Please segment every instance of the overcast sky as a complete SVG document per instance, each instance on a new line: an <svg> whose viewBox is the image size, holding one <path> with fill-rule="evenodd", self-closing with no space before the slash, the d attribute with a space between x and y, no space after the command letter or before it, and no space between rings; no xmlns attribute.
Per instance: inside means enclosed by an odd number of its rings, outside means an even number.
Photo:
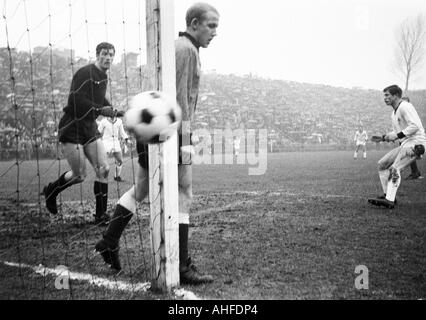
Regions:
<svg viewBox="0 0 426 320"><path fill-rule="evenodd" d="M252 73L262 77L336 86L380 89L392 83L403 85L403 81L395 73L392 66L396 28L406 18L415 16L419 13L426 13L426 0L260 0L211 0L207 2L216 6L221 15L217 38L213 40L208 49L201 49L202 67L204 71L213 70L225 74L233 73L239 75ZM39 45L46 46L51 42L56 47L73 47L77 54L86 58L94 55L94 48L98 42L106 40L114 43L119 57L124 50L138 52L140 44L145 47L145 1L139 0L0 0L3 18L0 25L0 46L6 46L6 21L8 29L10 46L24 50ZM175 0L175 33L185 30L185 10L196 1L190 0ZM411 85L412 89L426 89L426 64ZM27 25L30 31L28 38ZM72 37L67 36L71 31Z"/></svg>

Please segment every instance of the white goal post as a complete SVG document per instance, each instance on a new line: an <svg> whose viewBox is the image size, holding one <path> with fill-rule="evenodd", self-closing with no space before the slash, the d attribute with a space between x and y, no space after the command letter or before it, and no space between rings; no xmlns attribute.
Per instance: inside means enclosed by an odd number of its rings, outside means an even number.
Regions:
<svg viewBox="0 0 426 320"><path fill-rule="evenodd" d="M167 141L159 145L149 145L149 185L150 191L149 196L151 216L150 223L151 247L152 252L151 285L153 289L170 292L173 287L179 285L179 261L178 218L178 183L177 160L177 136L176 134ZM147 59L148 76L146 89L151 90L161 90L176 98L175 52L174 41L174 0L146 0Z"/></svg>

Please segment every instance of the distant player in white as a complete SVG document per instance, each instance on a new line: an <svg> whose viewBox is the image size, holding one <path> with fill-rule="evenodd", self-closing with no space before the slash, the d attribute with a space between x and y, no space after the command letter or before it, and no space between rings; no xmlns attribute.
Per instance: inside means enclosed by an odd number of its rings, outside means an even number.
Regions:
<svg viewBox="0 0 426 320"><path fill-rule="evenodd" d="M368 139L367 132L363 129L362 125L360 125L358 130L357 130L355 135L354 140L356 147L354 154L354 159L357 159L358 152L361 147L363 151L363 157L365 160L367 156L366 149L366 143Z"/></svg>
<svg viewBox="0 0 426 320"><path fill-rule="evenodd" d="M385 141L392 142L399 139L400 146L392 150L379 160L379 175L383 190L384 195L375 199L368 199L369 203L378 206L383 206L389 208L394 208L396 195L401 179L400 171L408 166L414 161L422 157L426 143L426 137L424 129L420 119L415 109L412 104L401 99L402 95L402 89L395 85L384 88L384 101L387 105L392 106L393 110L391 118L392 120L393 131L388 133L383 137Z"/></svg>
<svg viewBox="0 0 426 320"><path fill-rule="evenodd" d="M240 145L241 141L241 137L237 136L235 136L233 141L234 149L234 153L235 157L238 157L239 155Z"/></svg>
<svg viewBox="0 0 426 320"><path fill-rule="evenodd" d="M108 118L104 117L99 123L98 129L102 136L102 140L104 144L107 153L115 158L116 168L114 180L118 181L122 181L121 177L122 165L122 156L121 141L128 143L128 136L124 129L122 120L116 117L112 118Z"/></svg>

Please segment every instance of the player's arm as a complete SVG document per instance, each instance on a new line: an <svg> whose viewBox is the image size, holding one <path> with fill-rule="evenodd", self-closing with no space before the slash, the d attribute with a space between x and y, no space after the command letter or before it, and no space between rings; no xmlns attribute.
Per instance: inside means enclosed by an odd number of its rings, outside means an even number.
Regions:
<svg viewBox="0 0 426 320"><path fill-rule="evenodd" d="M420 120L418 115L413 106L409 105L408 105L403 109L401 111L401 115L404 119L408 125L407 126L407 127L397 134L399 139L412 136L417 133L417 132L420 128L421 121Z"/></svg>
<svg viewBox="0 0 426 320"><path fill-rule="evenodd" d="M107 99L105 96L103 105L104 107L108 106L112 106L108 99Z"/></svg>
<svg viewBox="0 0 426 320"><path fill-rule="evenodd" d="M120 123L119 130L119 134L120 138L126 142L126 144L129 138L127 134L124 129L123 123L121 121Z"/></svg>
<svg viewBox="0 0 426 320"><path fill-rule="evenodd" d="M383 136L383 140L387 142L392 142L398 139L399 139L398 135L399 134L394 131L390 131L392 132L389 132L385 135Z"/></svg>
<svg viewBox="0 0 426 320"><path fill-rule="evenodd" d="M192 87L194 68L196 64L196 59L193 55L190 48L183 47L185 48L177 48L176 53L176 97L179 104L182 110L182 121L190 121L190 108L189 104L190 98L190 92L189 88Z"/></svg>

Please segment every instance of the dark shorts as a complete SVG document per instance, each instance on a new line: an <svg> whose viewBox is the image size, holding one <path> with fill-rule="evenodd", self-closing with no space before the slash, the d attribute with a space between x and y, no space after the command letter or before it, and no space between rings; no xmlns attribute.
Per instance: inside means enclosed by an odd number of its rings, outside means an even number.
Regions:
<svg viewBox="0 0 426 320"><path fill-rule="evenodd" d="M148 155L149 153L148 148L148 144L141 143L137 141L136 147L138 155L138 162L142 168L143 168L147 170L149 169L149 160ZM179 135L179 139L178 154L179 155L178 164L182 164L182 157L180 149L181 149L182 143L182 135ZM186 164L188 165L192 163L185 163Z"/></svg>
<svg viewBox="0 0 426 320"><path fill-rule="evenodd" d="M59 142L64 143L70 143L84 145L88 144L102 137L98 130L98 126L95 120L85 120L75 121L70 115L66 114L61 118L58 128L58 132Z"/></svg>

